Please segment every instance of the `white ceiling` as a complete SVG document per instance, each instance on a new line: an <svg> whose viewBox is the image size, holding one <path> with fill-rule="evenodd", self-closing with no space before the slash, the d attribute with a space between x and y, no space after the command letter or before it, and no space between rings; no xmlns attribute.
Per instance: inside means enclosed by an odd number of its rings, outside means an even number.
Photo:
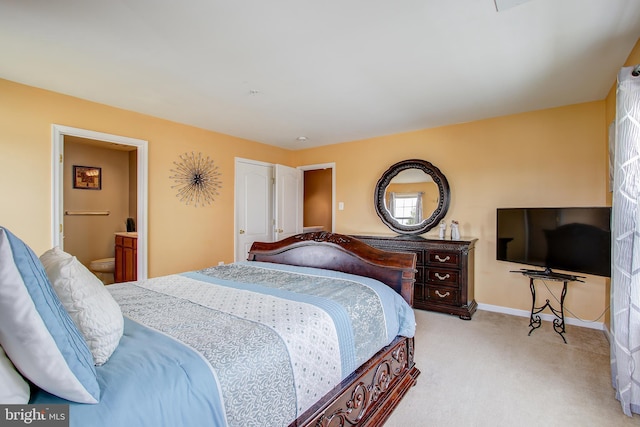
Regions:
<svg viewBox="0 0 640 427"><path fill-rule="evenodd" d="M615 80L617 74L640 35L640 0L498 0L499 13L493 0L58 0L0 0L0 78L2 78L243 138L292 149L324 145L552 107L604 99ZM308 142L295 141L298 136L307 136Z"/></svg>

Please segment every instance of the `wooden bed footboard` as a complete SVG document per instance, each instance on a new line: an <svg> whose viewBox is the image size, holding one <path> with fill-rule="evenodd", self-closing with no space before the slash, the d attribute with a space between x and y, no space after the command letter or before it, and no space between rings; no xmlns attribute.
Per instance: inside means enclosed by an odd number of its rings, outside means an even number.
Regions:
<svg viewBox="0 0 640 427"><path fill-rule="evenodd" d="M382 426L403 397L415 383L420 372L415 366L413 359L414 342L413 338L396 337L396 339L338 385L313 406L292 423L288 427L314 426L312 427Z"/></svg>

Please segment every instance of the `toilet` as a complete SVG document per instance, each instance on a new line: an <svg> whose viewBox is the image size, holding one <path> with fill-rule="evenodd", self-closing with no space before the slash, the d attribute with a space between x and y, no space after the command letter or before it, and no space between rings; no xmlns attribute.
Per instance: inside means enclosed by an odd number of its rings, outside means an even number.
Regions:
<svg viewBox="0 0 640 427"><path fill-rule="evenodd" d="M114 281L115 262L115 258L106 258L95 260L90 262L89 268L105 285L112 284Z"/></svg>

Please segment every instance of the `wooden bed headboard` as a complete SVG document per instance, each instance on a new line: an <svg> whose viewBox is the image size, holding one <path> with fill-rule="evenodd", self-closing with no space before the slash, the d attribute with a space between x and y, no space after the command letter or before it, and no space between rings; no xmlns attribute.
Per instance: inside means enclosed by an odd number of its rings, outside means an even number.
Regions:
<svg viewBox="0 0 640 427"><path fill-rule="evenodd" d="M415 280L416 264L416 253L388 252L372 247L357 239L350 236L325 232L312 232L300 234L273 243L261 242L254 242L249 252L248 260L327 269L373 278L386 284L398 293L412 306L413 302L413 284Z"/></svg>

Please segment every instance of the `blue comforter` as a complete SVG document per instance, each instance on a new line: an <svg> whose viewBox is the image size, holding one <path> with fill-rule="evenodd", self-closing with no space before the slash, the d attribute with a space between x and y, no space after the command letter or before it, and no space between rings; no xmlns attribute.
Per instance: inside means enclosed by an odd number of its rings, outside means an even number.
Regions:
<svg viewBox="0 0 640 427"><path fill-rule="evenodd" d="M411 337L416 329L413 311L400 296L381 283L374 280L332 271L256 262L243 262L182 274L109 286L109 290L120 305L126 318L125 333L118 348L106 364L97 368L102 394L99 405L71 404L70 424L79 426L120 425L149 425L276 426L288 424L359 366L399 335ZM32 403L53 402L52 397L39 391Z"/></svg>
<svg viewBox="0 0 640 427"><path fill-rule="evenodd" d="M96 367L101 393L101 401L95 405L74 403L51 395L41 390L32 393L31 404L70 404L70 427L117 426L138 427L147 426L216 426L225 425L224 414L214 376L208 363L196 352L173 339L124 317L124 333L119 345L106 364Z"/></svg>

